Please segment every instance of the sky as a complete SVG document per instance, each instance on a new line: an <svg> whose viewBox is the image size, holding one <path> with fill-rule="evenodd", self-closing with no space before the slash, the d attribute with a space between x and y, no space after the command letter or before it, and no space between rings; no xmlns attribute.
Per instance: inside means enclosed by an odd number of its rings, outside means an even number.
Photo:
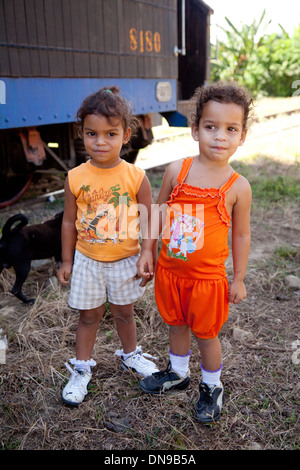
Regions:
<svg viewBox="0 0 300 470"><path fill-rule="evenodd" d="M284 0L283 2L274 0L252 0L248 1L238 0L204 0L206 4L210 6L215 11L211 18L211 40L217 33L220 40L222 33L214 24L217 24L228 29L228 24L224 18L226 16L237 28L242 24L251 24L254 19L259 19L265 8L266 14L262 24L266 24L270 20L272 20L265 33L270 34L280 30L278 23L280 23L288 33L293 33L295 26L300 24L300 4L299 0Z"/></svg>

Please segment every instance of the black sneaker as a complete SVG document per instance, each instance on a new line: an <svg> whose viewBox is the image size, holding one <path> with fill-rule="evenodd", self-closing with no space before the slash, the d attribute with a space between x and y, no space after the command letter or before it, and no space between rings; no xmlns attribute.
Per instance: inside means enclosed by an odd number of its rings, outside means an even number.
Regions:
<svg viewBox="0 0 300 470"><path fill-rule="evenodd" d="M172 390L183 390L187 388L190 382L190 371L187 376L183 378L178 373L171 369L171 363L169 362L168 366L165 370L153 373L153 374L141 380L139 383L141 390L147 393L156 394L164 393L164 392Z"/></svg>
<svg viewBox="0 0 300 470"><path fill-rule="evenodd" d="M213 423L219 419L221 415L221 411L224 400L224 389L222 383L219 388L217 385L212 388L208 387L208 385L202 382L201 382L199 386L200 396L195 406L195 419L199 422L206 424Z"/></svg>

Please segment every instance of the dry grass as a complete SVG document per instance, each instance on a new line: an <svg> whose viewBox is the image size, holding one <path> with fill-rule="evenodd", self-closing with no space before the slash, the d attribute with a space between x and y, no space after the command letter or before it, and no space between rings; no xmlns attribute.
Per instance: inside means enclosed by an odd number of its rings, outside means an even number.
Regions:
<svg viewBox="0 0 300 470"><path fill-rule="evenodd" d="M41 282L49 276L48 270L32 273L26 287L29 292L38 292L36 304L31 307L23 305L9 294L14 275L9 270L1 275L2 295L1 326L8 336L9 344L6 364L1 366L1 391L0 410L1 428L0 441L3 449L50 449L163 450L210 450L214 449L231 450L255 448L289 450L299 447L299 405L297 367L292 362L292 342L299 337L299 296L285 288L284 281L285 266L278 266L268 259L255 257L250 260L247 280L248 298L241 304L231 308L230 317L221 334L224 366L223 379L226 392L226 401L221 421L215 426L203 427L193 421L192 410L198 394L199 358L197 347L193 342L191 365L192 383L187 391L162 397L150 397L139 392L137 376L121 371L119 359L113 354L120 346L111 316L107 313L101 325L95 347L96 365L87 400L76 410L62 405L60 394L68 373L63 363L74 354L77 313L67 307L67 291L58 286L53 289L42 289ZM163 368L166 364L168 347L167 331L156 310L153 295L153 287L149 286L146 296L136 304L136 319L139 339L144 351L159 356L158 365ZM233 340L232 331L235 326L253 332L254 340L244 344ZM293 269L299 269L299 258L293 260Z"/></svg>
<svg viewBox="0 0 300 470"><path fill-rule="evenodd" d="M216 426L202 427L193 420L192 409L197 397L199 369L199 354L193 342L191 363L192 383L187 391L160 397L145 396L138 389L138 376L121 371L119 360L114 353L120 346L109 311L104 317L95 347L95 354L98 364L95 368L87 399L80 407L73 409L62 404L60 395L67 373L63 361L73 356L77 315L67 307L67 292L60 288L40 291L34 307L22 307L5 292L4 297L7 303L2 316L2 328L8 333L9 345L6 365L1 365L1 444L3 449L36 450L62 449L151 450L231 450L255 448L284 450L297 448L299 435L299 409L296 366L292 362L292 341L296 338L299 324L299 298L288 293L278 279L262 266L259 270L252 268L248 276L249 296L244 303L232 308L230 318L221 335L224 365L223 380L226 392L226 401L221 421ZM151 285L146 296L135 306L139 337L143 350L159 356L159 367L166 364L168 346L167 331L155 309ZM239 327L252 332L255 336L251 343L238 343L232 339L232 327ZM279 292L288 296L288 301L283 302L274 300ZM6 272L1 279L8 285L12 283Z"/></svg>
<svg viewBox="0 0 300 470"><path fill-rule="evenodd" d="M284 281L286 274L300 274L299 227L299 204L292 200L264 205L256 199L252 215L252 248L247 277L248 298L240 304L231 307L230 316L220 335L223 351L223 383L227 394L221 420L215 425L203 427L193 420L193 406L198 397L199 369L200 358L195 341L192 345L191 368L191 385L186 391L159 397L145 395L138 388L139 376L121 370L119 358L114 354L120 345L109 310L101 324L95 347L94 356L97 362L86 400L79 408L71 408L64 405L60 397L62 388L69 374L63 363L74 355L77 313L67 307L68 291L58 285L45 289L42 284L56 270L52 264L43 270L32 271L26 285L25 292L38 294L35 306L25 306L9 293L14 279L13 272L5 270L0 276L0 326L8 337L7 364L0 364L0 449L37 450L211 450L242 450L246 449L291 450L299 449L299 366L292 362L293 342L299 338L299 293L286 288ZM153 296L153 286L149 285L146 294L136 305L136 319L139 342L145 352L158 356L157 366L165 368L168 358L168 333L158 314ZM265 170L274 175L287 170L269 159L263 166L261 161L247 163L248 176L257 177ZM233 339L232 331L236 326L252 333L254 338L247 342L239 342ZM286 255L278 254L278 247L294 247ZM294 165L289 172L299 178L299 165ZM229 263L229 277L233 274Z"/></svg>

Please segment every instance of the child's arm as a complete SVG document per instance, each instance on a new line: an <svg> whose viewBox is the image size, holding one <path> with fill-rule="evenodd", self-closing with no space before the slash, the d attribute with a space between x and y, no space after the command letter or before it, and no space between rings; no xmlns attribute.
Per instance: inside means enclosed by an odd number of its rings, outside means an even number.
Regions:
<svg viewBox="0 0 300 470"><path fill-rule="evenodd" d="M246 272L247 265L250 246L250 220L251 198L251 189L248 182L245 178L241 178L239 191L236 202L233 207L232 220L232 251L233 261L234 277L229 292L229 302L236 304L243 300L247 294L244 279Z"/></svg>
<svg viewBox="0 0 300 470"><path fill-rule="evenodd" d="M62 264L57 274L59 281L63 284L68 284L70 275L72 271L73 261L74 252L77 239L77 231L75 225L77 215L77 211L76 200L74 196L71 192L69 186L68 179L67 177L65 184L65 199L64 214L62 224Z"/></svg>
<svg viewBox="0 0 300 470"><path fill-rule="evenodd" d="M137 200L139 207L139 215L140 229L142 241L141 253L137 265L137 273L136 278L143 278L140 284L142 286L146 285L146 283L152 279L154 270L154 246L149 250L147 243L150 237L151 225L151 216L152 198L151 185L146 175L145 175L137 195Z"/></svg>
<svg viewBox="0 0 300 470"><path fill-rule="evenodd" d="M153 278L154 271L157 258L157 249L158 239L162 229L166 213L166 206L165 204L169 197L176 182L176 178L181 166L181 161L172 163L167 168L163 180L162 186L156 203L149 209L148 228L148 236L143 241L142 251L137 265L138 271L138 276L143 278L141 285L144 285Z"/></svg>

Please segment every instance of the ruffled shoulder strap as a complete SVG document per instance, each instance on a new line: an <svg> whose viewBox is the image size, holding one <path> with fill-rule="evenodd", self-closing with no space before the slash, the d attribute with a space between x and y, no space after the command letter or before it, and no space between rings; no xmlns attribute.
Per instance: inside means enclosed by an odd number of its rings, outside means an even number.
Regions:
<svg viewBox="0 0 300 470"><path fill-rule="evenodd" d="M234 171L230 177L222 186L219 190L219 193L222 194L226 193L231 187L235 181L239 178L240 175L236 172Z"/></svg>
<svg viewBox="0 0 300 470"><path fill-rule="evenodd" d="M230 226L231 218L228 213L226 207L226 202L225 200L226 196L226 192L230 189L234 182L238 179L240 175L238 173L234 172L231 176L219 190L219 194L220 198L217 207L218 210L221 218L225 223L228 226Z"/></svg>
<svg viewBox="0 0 300 470"><path fill-rule="evenodd" d="M177 177L177 180L179 184L182 184L184 181L188 173L190 168L193 161L193 157L189 157L184 159L179 173Z"/></svg>

